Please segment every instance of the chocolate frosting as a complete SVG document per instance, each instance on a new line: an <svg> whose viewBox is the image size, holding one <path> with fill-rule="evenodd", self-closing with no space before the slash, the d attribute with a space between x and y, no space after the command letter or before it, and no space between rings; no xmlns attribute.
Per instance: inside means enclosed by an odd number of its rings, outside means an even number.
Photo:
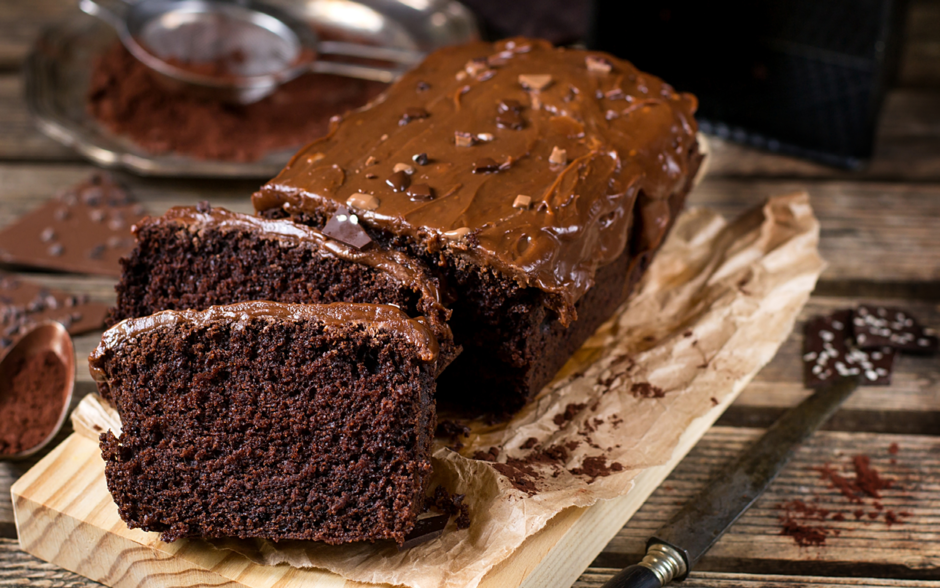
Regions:
<svg viewBox="0 0 940 588"><path fill-rule="evenodd" d="M260 217L231 212L223 208L178 206L170 209L160 219L148 219L143 222L172 222L183 225L197 233L211 227L224 232L253 232L291 247L312 245L325 254L343 260L368 266L390 275L399 282L414 288L440 308L444 321L450 317L450 310L443 305L440 291L435 281L428 278L416 260L400 252L373 247L366 249L359 249L327 237L319 230L287 220L270 220ZM445 322L435 326L439 334L452 339L449 328Z"/></svg>
<svg viewBox="0 0 940 588"><path fill-rule="evenodd" d="M392 305L340 303L321 305L287 304L265 301L252 301L220 306L215 306L203 311L186 310L174 311L164 311L145 317L126 319L104 332L101 342L89 357L89 370L95 382L106 382L106 377L101 366L108 351L118 349L128 341L148 332L187 323L191 323L199 327L215 324L243 324L254 320L285 321L315 321L334 326L356 323L364 325L370 333L381 331L392 331L403 337L416 347L422 362L435 362L439 352L437 340L425 322L423 318L411 319L402 311Z"/></svg>
<svg viewBox="0 0 940 588"><path fill-rule="evenodd" d="M252 197L256 211L282 207L289 213L335 211L339 205L349 205L364 226L411 238L432 252L444 248L475 263L489 265L515 278L518 283L551 292L548 303L569 319L574 304L593 283L596 268L615 260L628 244L637 197L647 232L637 238L641 247L655 247L669 218L668 196L684 186L697 151L694 96L676 93L669 85L623 61L602 53L554 48L547 42L520 38L494 43L476 43L439 50L402 78L373 104L336 121L328 135L300 150L283 171ZM428 187L432 198L415 198L395 187L403 163L411 166L410 183ZM356 194L372 195L379 205L371 209L356 209L349 199Z"/></svg>

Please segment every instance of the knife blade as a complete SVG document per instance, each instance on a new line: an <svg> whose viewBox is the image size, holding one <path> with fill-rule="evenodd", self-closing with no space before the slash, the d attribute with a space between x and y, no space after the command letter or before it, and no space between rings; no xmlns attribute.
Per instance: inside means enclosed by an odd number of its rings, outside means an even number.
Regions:
<svg viewBox="0 0 940 588"><path fill-rule="evenodd" d="M719 474L648 541L646 557L640 563L625 568L605 584L602 588L661 588L673 580L682 581L699 560L740 516L755 502L793 456L800 445L814 433L858 386L858 378L841 378L820 388L798 405L784 414L742 455Z"/></svg>

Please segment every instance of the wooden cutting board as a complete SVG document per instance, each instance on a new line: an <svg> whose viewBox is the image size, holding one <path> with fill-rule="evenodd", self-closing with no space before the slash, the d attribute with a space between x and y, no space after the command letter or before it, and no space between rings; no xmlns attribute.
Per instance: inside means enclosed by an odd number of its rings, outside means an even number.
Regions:
<svg viewBox="0 0 940 588"><path fill-rule="evenodd" d="M278 588L301 586L312 588L371 587L375 586L346 580L332 573L321 570L259 565L236 553L217 550L199 541L181 540L170 544L160 541L157 534L126 528L106 488L104 466L97 443L75 432L18 480L11 489L19 541L24 550L40 558L114 588L146 586ZM484 577L482 588L568 588L736 397L730 393L725 401L691 424L683 435L669 463L647 469L639 475L632 490L624 496L586 508L571 508L560 513L541 531L524 542L514 554Z"/></svg>

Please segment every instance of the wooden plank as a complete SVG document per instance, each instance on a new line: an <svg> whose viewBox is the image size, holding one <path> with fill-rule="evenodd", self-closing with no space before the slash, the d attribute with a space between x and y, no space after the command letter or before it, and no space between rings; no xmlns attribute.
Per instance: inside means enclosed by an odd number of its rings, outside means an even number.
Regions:
<svg viewBox="0 0 940 588"><path fill-rule="evenodd" d="M856 588L940 588L940 583L933 582L863 578L819 577L806 576L764 575L732 573L694 572L680 586L684 588L833 588L849 586ZM598 568L592 567L582 575L572 588L599 588L619 570L612 568Z"/></svg>
<svg viewBox="0 0 940 588"><path fill-rule="evenodd" d="M812 575L849 575L926 580L940 580L940 437L833 432L819 432L800 450L761 499L744 515L698 564L699 571L749 572ZM635 562L645 549L645 541L710 479L760 435L761 430L721 427L714 427L595 560L594 566L621 567ZM817 469L827 465L851 478L851 462L855 455L870 455L871 465L883 477L895 480L893 487L881 491L884 511L878 511L873 498L865 498L862 504L853 503L822 479ZM793 538L782 534L780 504L799 499L831 511L824 525L841 533L827 535L823 546L800 547ZM910 513L897 524L887 526L884 514L887 510ZM842 522L831 519L837 511L846 518ZM854 510L863 509L862 520L856 520ZM880 513L876 521L867 517L870 512ZM897 454L891 454L891 444L897 444Z"/></svg>
<svg viewBox="0 0 940 588"><path fill-rule="evenodd" d="M940 184L926 184L834 181L810 184L804 181L738 180L707 177L690 196L689 205L709 206L730 217L740 213L770 195L805 189L810 193L812 205L821 225L820 253L829 264L820 281L865 280L874 282L907 281L940 281L940 248L936 246L940 223Z"/></svg>
<svg viewBox="0 0 940 588"><path fill-rule="evenodd" d="M4 0L0 5L0 71L18 69L41 30L64 16L77 10L75 3L69 0Z"/></svg>
<svg viewBox="0 0 940 588"><path fill-rule="evenodd" d="M858 588L940 588L940 583L932 582L901 580L888 580L865 578L844 578L741 574L731 573L695 572L681 585L685 588L841 588L847 586ZM95 588L103 585L41 560L22 551L16 541L8 539L0 539L0 588L15 587L26 585L46 586L52 588ZM591 567L580 576L571 588L599 588L617 572L615 568Z"/></svg>

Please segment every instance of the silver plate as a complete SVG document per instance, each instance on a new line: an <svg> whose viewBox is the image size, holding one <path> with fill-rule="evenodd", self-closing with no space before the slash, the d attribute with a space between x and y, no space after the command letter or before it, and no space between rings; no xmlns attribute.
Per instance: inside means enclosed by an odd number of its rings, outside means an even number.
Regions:
<svg viewBox="0 0 940 588"><path fill-rule="evenodd" d="M201 160L182 155L148 153L126 138L114 134L91 117L86 110L86 96L94 59L114 43L118 37L110 27L97 19L76 13L43 33L25 62L24 69L27 104L39 128L53 139L73 148L87 158L104 167L125 169L142 175L232 178L270 178L277 174L300 145L287 150L269 153L261 160L248 163ZM291 11L312 24L320 31L340 35L345 39L367 41L391 47L429 51L447 45L467 42L478 38L478 30L473 17L467 9L453 0L313 0L267 0L272 4Z"/></svg>

